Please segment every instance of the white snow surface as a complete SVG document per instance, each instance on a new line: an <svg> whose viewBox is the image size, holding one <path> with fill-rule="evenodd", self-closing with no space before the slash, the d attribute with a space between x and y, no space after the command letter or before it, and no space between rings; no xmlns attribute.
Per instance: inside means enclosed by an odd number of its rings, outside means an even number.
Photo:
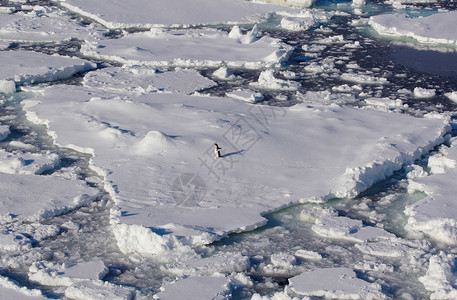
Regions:
<svg viewBox="0 0 457 300"><path fill-rule="evenodd" d="M78 23L78 21L72 19L64 12L56 8L49 8L36 5L31 12L20 12L13 14L0 14L0 40L11 42L57 42L67 40L74 38L85 40L93 40L101 37L102 33L106 33L106 30L97 29L95 25L85 26Z"/></svg>
<svg viewBox="0 0 457 300"><path fill-rule="evenodd" d="M457 285L456 283L457 275L455 271L456 265L456 256L452 254L446 253L441 251L441 252L435 255L431 256L426 274L418 279L424 284L425 289L432 292L430 299L453 299L457 298Z"/></svg>
<svg viewBox="0 0 457 300"><path fill-rule="evenodd" d="M107 274L109 270L102 261L95 261L76 263L67 263L61 264L43 261L44 262L37 262L30 266L28 276L30 280L34 281L46 286L70 286L78 282L86 280L101 280Z"/></svg>
<svg viewBox="0 0 457 300"><path fill-rule="evenodd" d="M10 129L9 126L5 125L0 125L0 141L2 141L7 138L10 133Z"/></svg>
<svg viewBox="0 0 457 300"><path fill-rule="evenodd" d="M116 203L111 212L111 221L120 251L159 254L184 245L198 245L210 243L228 234L252 229L267 222L261 215L298 202L321 201L334 197L353 197L373 184L413 161L443 141L443 136L450 130L447 119L421 119L399 114L368 111L334 105L329 107L299 105L289 108L253 105L234 99L154 93L127 97L80 87L60 85L43 89L37 97L26 101L24 108L30 121L47 125L49 132L57 144L92 154L91 166L105 178L105 186ZM181 189L180 182L185 174L198 174L203 185L197 180L190 186L185 185L190 197ZM223 158L216 159L213 153L214 141L222 145ZM265 169L274 170L275 177L266 173Z"/></svg>
<svg viewBox="0 0 457 300"><path fill-rule="evenodd" d="M425 17L410 18L405 14L387 14L369 17L369 23L379 34L390 36L409 37L414 39L421 43L445 44L456 45L457 47L457 32L453 29L457 27L457 11L446 12L438 13Z"/></svg>
<svg viewBox="0 0 457 300"><path fill-rule="evenodd" d="M386 297L382 292L381 285L376 283L370 283L356 277L356 273L352 269L341 267L339 268L334 268L314 269L289 279L289 288L292 292L301 296L318 297L323 297L326 299L385 299Z"/></svg>
<svg viewBox="0 0 457 300"><path fill-rule="evenodd" d="M76 283L69 287L65 291L65 296L71 299L78 300L103 300L107 299L114 300L129 300L134 298L135 294L133 289L98 280L84 280Z"/></svg>
<svg viewBox="0 0 457 300"><path fill-rule="evenodd" d="M28 289L24 287L19 286L16 282L0 275L0 295L3 300L39 300L50 299L43 296L40 290L34 289Z"/></svg>
<svg viewBox="0 0 457 300"><path fill-rule="evenodd" d="M455 182L457 175L457 142L454 138L452 145L449 149L443 149L445 153L436 153L437 158L429 159L429 166L435 174L425 177L410 179L408 189L424 191L427 195L425 198L405 208L405 213L409 216L406 228L411 231L424 233L434 240L453 245L457 245L457 207L456 202L457 188Z"/></svg>
<svg viewBox="0 0 457 300"><path fill-rule="evenodd" d="M231 299L232 282L229 278L221 276L220 277L204 276L191 276L189 277L181 278L176 281L161 287L162 291L154 295L154 299L166 300L183 299L193 300L208 299Z"/></svg>
<svg viewBox="0 0 457 300"><path fill-rule="evenodd" d="M90 70L95 68L96 64L77 58L72 58L53 55L48 55L40 53L27 51L1 51L0 54L0 80L9 80L13 81L17 84L26 84L63 79L70 77L76 73Z"/></svg>
<svg viewBox="0 0 457 300"><path fill-rule="evenodd" d="M105 90L124 92L134 92L139 94L152 92L163 91L187 94L191 94L196 91L214 86L216 83L202 76L198 71L189 69L179 69L174 71L164 72L157 72L153 69L149 68L131 67L110 67L90 72L84 77L83 84L85 87Z"/></svg>
<svg viewBox="0 0 457 300"><path fill-rule="evenodd" d="M0 221L20 220L33 221L47 219L59 214L66 212L73 208L88 204L96 199L98 194L98 190L87 186L84 182L72 180L67 180L49 176L28 175L20 174L0 174L0 181L3 183L0 186L0 193L2 197L0 204Z"/></svg>
<svg viewBox="0 0 457 300"><path fill-rule="evenodd" d="M154 28L150 31L130 34L118 39L110 39L96 42L89 42L83 45L81 51L88 56L116 61L121 63L157 67L169 66L188 67L219 67L224 66L254 68L270 66L283 62L287 59L293 48L281 42L277 39L266 36L257 38L258 31L256 25L252 30L241 37L218 30L209 29L165 30Z"/></svg>
<svg viewBox="0 0 457 300"><path fill-rule="evenodd" d="M210 0L189 0L185 1L175 0L160 1L134 0L127 2L120 0L103 0L99 1L81 0L53 0L69 10L90 18L109 28L150 28L154 26L167 26L200 25L228 23L249 23L261 20L269 16L277 11L289 11L293 9L276 5L240 0L218 0L217 2Z"/></svg>

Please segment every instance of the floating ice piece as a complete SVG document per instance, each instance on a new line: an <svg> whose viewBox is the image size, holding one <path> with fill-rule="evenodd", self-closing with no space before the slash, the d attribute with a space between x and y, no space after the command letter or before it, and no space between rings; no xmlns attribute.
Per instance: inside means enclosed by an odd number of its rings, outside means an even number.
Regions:
<svg viewBox="0 0 457 300"><path fill-rule="evenodd" d="M64 12L55 8L46 8L47 11L40 11L22 12L14 14L0 14L0 39L5 41L14 42L58 42L74 38L83 40L101 38L103 33L107 33L107 30L102 29L100 25L98 30L95 25L86 26L82 26L78 21L71 18Z"/></svg>
<svg viewBox="0 0 457 300"><path fill-rule="evenodd" d="M54 154L40 154L24 153L20 154L16 153L9 153L1 149L0 150L0 173L15 174L36 174L38 175L44 172L55 168L60 161L58 155Z"/></svg>
<svg viewBox="0 0 457 300"><path fill-rule="evenodd" d="M223 80L235 80L240 78L240 77L235 75L231 72L225 67L222 67L218 69L212 74L215 78Z"/></svg>
<svg viewBox="0 0 457 300"><path fill-rule="evenodd" d="M60 232L60 228L56 225L44 225L37 223L30 224L19 222L13 222L0 225L0 249L11 251L15 251L23 249L30 249L32 245L32 242L40 242L45 239L51 237L58 235ZM5 218L0 219L3 223L12 221L13 217Z"/></svg>
<svg viewBox="0 0 457 300"><path fill-rule="evenodd" d="M4 300L45 300L49 298L43 296L41 291L36 289L29 289L25 287L21 287L18 283L0 275L0 294Z"/></svg>
<svg viewBox="0 0 457 300"><path fill-rule="evenodd" d="M257 82L250 83L251 86L264 89L281 90L298 90L298 88L302 86L299 82L279 79L274 76L274 70L268 69L269 70L262 71L259 77Z"/></svg>
<svg viewBox="0 0 457 300"><path fill-rule="evenodd" d="M403 257L407 254L411 252L413 249L404 244L397 242L391 241L387 241L371 242L366 242L355 244L355 248L362 252L362 253L376 256L396 258L397 257Z"/></svg>
<svg viewBox="0 0 457 300"><path fill-rule="evenodd" d="M184 2L178 0L158 1L136 0L130 1L128 5L122 0L110 1L106 0L94 2L87 0L59 0L62 6L74 12L90 18L109 28L150 28L156 25L167 26L194 25L201 25L227 23L244 23L252 21L260 21L264 15L268 15L277 11L286 10L292 9L276 5L239 0L221 0L216 2L209 0L191 0Z"/></svg>
<svg viewBox="0 0 457 300"><path fill-rule="evenodd" d="M375 108L387 109L392 108L392 109L396 108L400 108L403 107L403 101L398 99L396 100L391 99L387 98L379 98L371 97L363 100L368 105Z"/></svg>
<svg viewBox="0 0 457 300"><path fill-rule="evenodd" d="M3 201L0 204L0 220L10 218L10 213L16 219L32 221L47 219L59 214L66 212L70 209L91 203L97 198L98 190L87 186L83 182L60 179L55 177L45 176L14 174L0 174L0 180L3 184L0 187L0 192Z"/></svg>
<svg viewBox="0 0 457 300"><path fill-rule="evenodd" d="M109 271L102 261L89 261L91 262L73 263L68 263L60 264L52 262L36 262L30 267L28 276L30 280L34 281L46 286L70 286L78 282L85 280L101 280Z"/></svg>
<svg viewBox="0 0 457 300"><path fill-rule="evenodd" d="M322 216L338 216L338 212L335 210L331 208L327 208L319 206L306 206L301 212L299 216L300 220L307 222L312 222L314 223L316 219Z"/></svg>
<svg viewBox="0 0 457 300"><path fill-rule="evenodd" d="M327 268L325 269L314 269L289 279L289 288L292 292L301 296L318 297L323 297L327 299L385 299L386 297L382 292L382 288L380 284L374 283L370 283L361 279L357 278L356 274L352 269L346 268Z"/></svg>
<svg viewBox="0 0 457 300"><path fill-rule="evenodd" d="M301 250L297 250L294 255L299 258L314 261L319 261L323 259L322 255L317 252L314 252L314 251L299 249Z"/></svg>
<svg viewBox="0 0 457 300"><path fill-rule="evenodd" d="M262 0L262 2L272 3L282 5L292 6L303 7L311 7L315 1L316 0Z"/></svg>
<svg viewBox="0 0 457 300"><path fill-rule="evenodd" d="M0 125L0 141L2 141L7 138L10 133L10 129L9 126L5 125Z"/></svg>
<svg viewBox="0 0 457 300"><path fill-rule="evenodd" d="M456 102L457 104L457 92L450 92L448 93L447 93L444 95L454 102Z"/></svg>
<svg viewBox="0 0 457 300"><path fill-rule="evenodd" d="M250 262L249 257L236 253L226 253L204 258L202 258L189 261L181 261L177 263L169 264L161 268L164 270L180 276L211 275L218 273L223 273L230 274L236 272L246 272L250 267Z"/></svg>
<svg viewBox="0 0 457 300"><path fill-rule="evenodd" d="M179 279L174 282L165 285L161 287L161 292L154 295L154 299L166 300L183 299L193 300L208 299L231 299L231 292L233 288L232 280L226 277L196 276L192 276L180 279Z"/></svg>
<svg viewBox="0 0 457 300"><path fill-rule="evenodd" d="M357 242L387 239L393 238L396 236L379 228L373 227L364 227L362 221L343 217L329 215L325 215L315 220L315 224L312 226L312 230L319 235L330 238L343 239Z"/></svg>
<svg viewBox="0 0 457 300"><path fill-rule="evenodd" d="M229 92L226 93L227 96L231 98L238 99L244 101L253 103L256 102L263 100L264 97L261 93L250 90L242 89L237 89L237 90Z"/></svg>
<svg viewBox="0 0 457 300"><path fill-rule="evenodd" d="M415 87L413 92L415 97L418 98L430 98L435 96L436 94L436 90L434 89L428 89L417 87Z"/></svg>
<svg viewBox="0 0 457 300"><path fill-rule="evenodd" d="M433 170L438 173L425 177L413 179L409 181L409 190L420 190L426 193L427 197L405 208L405 214L409 217L406 229L410 231L424 233L434 240L453 245L457 245L457 206L455 200L457 189L455 182L457 175L456 160L457 162L457 142L454 140L446 156L443 158L442 154L437 154L440 159L432 159L431 165ZM444 174L438 174L444 172Z"/></svg>
<svg viewBox="0 0 457 300"><path fill-rule="evenodd" d="M130 288L121 286L110 283L97 280L86 280L74 284L71 286L65 289L65 296L71 299L78 300L102 300L106 299L119 300L129 300L134 298L135 294L134 289Z"/></svg>
<svg viewBox="0 0 457 300"><path fill-rule="evenodd" d="M0 80L0 93L11 94L15 92L16 92L16 85L14 81L12 80Z"/></svg>
<svg viewBox="0 0 457 300"><path fill-rule="evenodd" d="M430 299L453 299L457 298L457 287L456 282L457 278L456 269L456 256L442 251L438 254L430 257L429 264L426 274L418 279L422 282L426 290L432 292Z"/></svg>
<svg viewBox="0 0 457 300"><path fill-rule="evenodd" d="M297 100L307 104L322 105L327 105L336 104L340 105L344 104L353 103L358 101L353 95L347 94L335 94L328 91L321 91L317 92L307 92L304 94L297 92L296 96Z"/></svg>
<svg viewBox="0 0 457 300"><path fill-rule="evenodd" d="M345 73L340 76L341 80L363 84L377 84L381 85L389 83L387 82L389 81L385 78L362 74Z"/></svg>
<svg viewBox="0 0 457 300"><path fill-rule="evenodd" d="M364 261L366 262L361 262L355 265L354 269L358 270L376 272L389 273L393 273L395 269L394 270L394 266L390 264L386 264L378 262L368 262Z"/></svg>
<svg viewBox="0 0 457 300"><path fill-rule="evenodd" d="M351 6L357 8L359 8L363 6L364 4L365 6L366 0L352 0L352 2Z"/></svg>
<svg viewBox="0 0 457 300"><path fill-rule="evenodd" d="M316 41L317 44L338 44L347 43L343 35L335 35L337 36L332 36L324 38L321 39Z"/></svg>
<svg viewBox="0 0 457 300"><path fill-rule="evenodd" d="M6 80L13 81L17 84L51 81L68 78L69 77L76 73L90 70L96 68L96 64L81 59L49 55L35 52L25 51L2 51L0 54L0 64L3 66L0 69L0 80Z"/></svg>
<svg viewBox="0 0 457 300"><path fill-rule="evenodd" d="M319 73L338 72L339 70L335 68L335 63L333 58L325 58L324 60L317 62L313 62L303 68L308 72Z"/></svg>
<svg viewBox="0 0 457 300"><path fill-rule="evenodd" d="M113 231L121 251L127 253L165 254L182 246L196 246L213 242L232 232L251 230L266 223L262 215L294 203L310 201L324 201L333 197L353 197L373 184L412 162L444 140L443 136L450 130L447 119L420 119L406 115L335 106L328 107L303 104L288 108L249 104L235 99L154 93L137 95L122 99L109 93L81 87L61 85L38 89L42 92L36 98L27 100L24 107L30 121L47 125L57 144L93 154L90 166L104 178L105 187L116 203L110 213ZM163 155L142 156L131 150L151 131L163 132L175 142ZM223 147L225 157L215 160L213 150L215 140ZM276 172L273 177L263 171L267 168ZM223 165L223 171L215 167L215 163Z"/></svg>
<svg viewBox="0 0 457 300"><path fill-rule="evenodd" d="M457 33L453 29L457 27L457 11L452 11L450 12L438 13L425 17L411 18L404 14L389 14L374 16L370 17L369 23L378 33L389 36L411 37L422 43L446 44L457 45Z"/></svg>
<svg viewBox="0 0 457 300"><path fill-rule="evenodd" d="M285 12L279 13L284 16L281 21L281 27L288 30L295 31L303 31L308 29L313 26L317 26L319 23L328 21L333 15L331 13L316 9L310 9L306 10L303 10L298 13L289 13Z"/></svg>
<svg viewBox="0 0 457 300"><path fill-rule="evenodd" d="M156 72L152 69L129 66L129 67L118 68L116 67L106 68L90 72L84 77L83 85L89 88L108 90L115 92L134 92L140 94L161 90L171 92L187 94L191 94L196 91L211 87L216 85L214 81L202 76L197 70L180 69L168 72Z"/></svg>
<svg viewBox="0 0 457 300"><path fill-rule="evenodd" d="M218 67L222 66L255 68L277 64L286 60L293 49L277 39L266 36L258 39L253 37L255 33L250 37L242 36L240 40L232 38L225 32L208 29L194 29L190 30L168 30L159 35L146 32L134 33L118 39L103 40L98 43L87 43L83 45L81 51L86 55L98 58L113 60L123 63L156 67L161 66L195 67L195 66Z"/></svg>

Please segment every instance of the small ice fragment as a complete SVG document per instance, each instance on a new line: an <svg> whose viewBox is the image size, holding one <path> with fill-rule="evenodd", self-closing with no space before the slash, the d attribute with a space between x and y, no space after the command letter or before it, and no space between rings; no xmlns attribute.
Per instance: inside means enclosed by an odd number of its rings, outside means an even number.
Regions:
<svg viewBox="0 0 457 300"><path fill-rule="evenodd" d="M316 252L307 250L300 249L295 252L295 256L300 258L313 261L318 261L323 259L322 255Z"/></svg>
<svg viewBox="0 0 457 300"><path fill-rule="evenodd" d="M414 90L414 96L417 98L430 98L435 96L436 92L436 90L434 89L428 89L417 87Z"/></svg>
<svg viewBox="0 0 457 300"><path fill-rule="evenodd" d="M253 103L256 102L263 100L264 96L261 93L250 90L246 90L238 89L236 90L231 92L227 92L226 94L227 96L232 98L237 99L244 101Z"/></svg>
<svg viewBox="0 0 457 300"><path fill-rule="evenodd" d="M65 296L71 299L78 300L100 300L104 299L117 300L128 300L133 299L135 293L132 288L128 288L110 283L97 280L86 280L74 284L65 290Z"/></svg>
<svg viewBox="0 0 457 300"><path fill-rule="evenodd" d="M0 80L0 93L10 94L16 92L16 85L14 81L10 80Z"/></svg>
<svg viewBox="0 0 457 300"><path fill-rule="evenodd" d="M445 94L445 96L454 102L457 103L457 93L455 90L454 92L450 92Z"/></svg>
<svg viewBox="0 0 457 300"><path fill-rule="evenodd" d="M217 78L223 80L234 80L239 78L240 77L236 76L225 67L220 67L222 68L217 69L212 75Z"/></svg>
<svg viewBox="0 0 457 300"><path fill-rule="evenodd" d="M7 138L7 137L10 133L10 129L9 126L5 125L0 125L0 141L2 141Z"/></svg>

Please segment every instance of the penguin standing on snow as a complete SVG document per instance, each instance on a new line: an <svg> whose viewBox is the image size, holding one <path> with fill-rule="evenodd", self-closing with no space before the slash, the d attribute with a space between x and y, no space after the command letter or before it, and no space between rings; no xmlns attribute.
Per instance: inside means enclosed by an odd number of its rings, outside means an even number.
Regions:
<svg viewBox="0 0 457 300"><path fill-rule="evenodd" d="M221 150L221 146L220 148L216 142L215 144L215 150L214 148L215 152L216 158L218 158L222 157L220 150Z"/></svg>

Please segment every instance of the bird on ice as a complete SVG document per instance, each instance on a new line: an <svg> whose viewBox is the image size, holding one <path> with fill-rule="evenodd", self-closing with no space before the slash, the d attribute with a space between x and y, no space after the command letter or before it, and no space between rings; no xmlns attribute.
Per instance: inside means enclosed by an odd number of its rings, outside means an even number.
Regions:
<svg viewBox="0 0 457 300"><path fill-rule="evenodd" d="M216 157L217 158L223 157L222 156L220 150L221 150L221 146L220 148L217 143L213 144L215 145L215 149L214 149Z"/></svg>

